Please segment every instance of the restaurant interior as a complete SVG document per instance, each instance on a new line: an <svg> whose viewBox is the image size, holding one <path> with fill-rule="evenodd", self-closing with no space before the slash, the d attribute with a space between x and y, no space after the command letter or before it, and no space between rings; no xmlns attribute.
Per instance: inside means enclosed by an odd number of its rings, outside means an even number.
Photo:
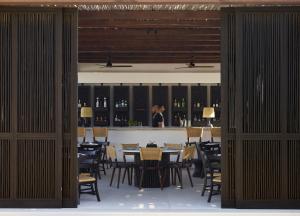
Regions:
<svg viewBox="0 0 300 216"><path fill-rule="evenodd" d="M218 6L203 7L203 5L183 5L143 5L119 6L103 5L99 6L83 5L79 7L78 22L78 51L79 55L78 76L78 126L77 130L78 164L78 177L79 181L78 194L78 208L109 209L150 209L154 210L169 209L217 209L221 207L221 96L220 69L220 12ZM162 117L156 126L157 116Z"/></svg>
<svg viewBox="0 0 300 216"><path fill-rule="evenodd" d="M53 0L47 2L40 0L2 0L0 6L0 208L30 208L31 214L38 208L79 208L72 211L108 214L113 211L151 214L156 210L174 214L194 210L193 214L204 210L232 214L232 208L243 209L300 209L300 60L300 9L298 0L208 0L187 0L183 2L176 0Z"/></svg>

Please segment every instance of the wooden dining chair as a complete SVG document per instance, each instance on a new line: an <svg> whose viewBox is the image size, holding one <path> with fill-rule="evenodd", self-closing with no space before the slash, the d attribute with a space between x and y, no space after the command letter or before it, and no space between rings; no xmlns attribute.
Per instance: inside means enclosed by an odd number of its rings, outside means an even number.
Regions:
<svg viewBox="0 0 300 216"><path fill-rule="evenodd" d="M129 153L123 152L123 159L125 163L127 163L130 167L130 169L128 169L131 181L129 182L132 182L133 175L133 171L136 165L135 161L134 160L134 155L133 153ZM138 149L139 147L139 143L135 143L133 144L121 144L122 150L127 150ZM122 182L123 184L124 182L127 171L127 169L124 170Z"/></svg>
<svg viewBox="0 0 300 216"><path fill-rule="evenodd" d="M97 180L97 174L96 167L94 162L91 163L79 162L79 171L84 170L86 171L84 172L79 172L78 181L78 186L79 196L81 195L79 194L86 193L96 195L98 203L100 201L100 197L98 189ZM86 187L82 189L81 186L85 186ZM87 169L88 172L86 172Z"/></svg>
<svg viewBox="0 0 300 216"><path fill-rule="evenodd" d="M103 138L103 141L101 142L108 142L108 128L102 127L93 127L93 138L94 142L100 142L96 139L99 138Z"/></svg>
<svg viewBox="0 0 300 216"><path fill-rule="evenodd" d="M82 143L84 143L86 139L86 131L84 127L78 127L77 130L77 139L80 138L82 139Z"/></svg>
<svg viewBox="0 0 300 216"><path fill-rule="evenodd" d="M187 137L187 144L191 143L193 141L190 139L195 138L197 139L197 142L201 142L201 138L203 137L203 128L197 127L198 128L192 127L188 127L187 129L186 127Z"/></svg>
<svg viewBox="0 0 300 216"><path fill-rule="evenodd" d="M170 164L170 168L175 170L174 179L175 185L176 183L176 174L177 174L181 187L182 188L183 188L182 171L184 169L188 170L187 171L191 186L192 188L193 186L193 182L191 176L190 169L192 166L193 161L196 149L196 146L194 145L190 145L192 146L186 146L182 154L182 161L179 161L179 160L174 163L171 162Z"/></svg>
<svg viewBox="0 0 300 216"><path fill-rule="evenodd" d="M221 185L222 181L221 174L221 167L220 160L210 159L208 154L207 153L207 152L201 150L200 152L200 156L203 164L204 170L203 168L205 178L204 179L204 183L202 191L201 196L204 196L206 190L209 190L208 202L212 201L211 200L212 195L219 194L220 194Z"/></svg>
<svg viewBox="0 0 300 216"><path fill-rule="evenodd" d="M118 177L117 188L119 188L121 172L122 168L123 169L127 170L128 176L128 184L130 185L132 184L131 181L129 174L129 172L130 164L127 163L123 161L118 161L117 154L116 150L114 146L107 146L107 148L106 148L108 160L109 160L113 168L110 184L111 187L112 185L115 173L115 170L118 169Z"/></svg>
<svg viewBox="0 0 300 216"><path fill-rule="evenodd" d="M100 163L104 166L102 168L105 175L106 173L106 172L104 164L107 163L107 157L106 152L107 154L106 148L109 144L108 137L108 128L104 127L93 127L93 140L95 143L99 143L102 144L102 150L103 154L102 163ZM99 138L101 138L104 140L99 140ZM108 164L107 167L108 169Z"/></svg>
<svg viewBox="0 0 300 216"><path fill-rule="evenodd" d="M182 144L168 143L164 143L164 147L171 150L182 150ZM178 152L170 153L170 163L175 163L179 161L181 153L181 151L176 151ZM171 167L170 168L171 174L172 184L175 184L175 180L174 182L175 177L174 175L176 174L175 169Z"/></svg>
<svg viewBox="0 0 300 216"><path fill-rule="evenodd" d="M219 127L214 127L216 128L212 128L210 129L211 133L211 142L216 142L218 138L219 141L221 141L221 128Z"/></svg>
<svg viewBox="0 0 300 216"><path fill-rule="evenodd" d="M141 175L140 176L140 181L139 188L141 189L142 187L145 171L150 170L159 172L158 173L161 190L163 190L164 180L165 182L166 170L162 165L161 163L162 157L162 149L160 148L141 148L140 153L140 161L141 159L140 171ZM165 171L163 175L162 172L163 168Z"/></svg>

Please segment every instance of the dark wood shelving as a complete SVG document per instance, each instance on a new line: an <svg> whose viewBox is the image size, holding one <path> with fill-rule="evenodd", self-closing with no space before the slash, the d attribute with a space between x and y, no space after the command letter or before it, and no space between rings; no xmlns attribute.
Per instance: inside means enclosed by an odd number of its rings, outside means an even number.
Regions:
<svg viewBox="0 0 300 216"><path fill-rule="evenodd" d="M168 100L169 100L168 86L164 86L158 85L160 86L153 86L152 89L152 105L164 105L165 109L165 112L163 113L165 124L165 126L167 126L169 125L169 121L168 112L169 104Z"/></svg>
<svg viewBox="0 0 300 216"><path fill-rule="evenodd" d="M169 86L152 86L152 104L149 104L149 86L144 85L136 86L132 86L132 97L130 97L130 86L86 85L78 85L78 99L87 106L91 106L93 109L93 118L84 119L80 118L80 114L81 108L78 108L78 126L83 126L86 119L88 123L84 126L95 126L101 127L114 126L120 127L131 126L148 126L151 121L149 121L151 105L164 105L166 110L163 114L164 116L166 126L173 126L177 127L182 125L180 119L186 119L193 126L198 127L207 125L207 120L202 118L203 108L209 106L207 96L208 88L211 88L211 106L214 106L215 110L215 118L210 121L215 126L220 126L221 107L220 106L221 97L220 86L185 86L177 85L171 86L171 93L169 96ZM188 98L188 89L191 88L191 102ZM174 106L175 98L177 104L180 103L180 107ZM106 98L106 107L104 107L104 98ZM98 97L99 104L96 102ZM95 107L97 103L99 107ZM118 103L118 107L116 107L116 103ZM118 120L116 122L116 116Z"/></svg>
<svg viewBox="0 0 300 216"><path fill-rule="evenodd" d="M211 86L211 106L214 107L215 111L215 118L210 122L215 126L221 126L221 106L220 108L221 100L221 86Z"/></svg>
<svg viewBox="0 0 300 216"><path fill-rule="evenodd" d="M187 122L188 114L188 95L187 86L172 86L172 105L171 103L172 109L171 108L172 123L171 121L172 126L177 126L175 127L182 126L186 126Z"/></svg>
<svg viewBox="0 0 300 216"><path fill-rule="evenodd" d="M207 122L205 118L204 120L202 116L203 114L203 108L207 106L208 106L207 99L207 86L203 86L197 85L199 86L192 86L191 89L191 125L196 127L205 126L207 125ZM200 107L196 107L199 106L200 104Z"/></svg>
<svg viewBox="0 0 300 216"><path fill-rule="evenodd" d="M93 120L94 126L109 126L110 124L110 86L94 86L94 97L93 106L94 116ZM98 97L98 101L97 103L97 99ZM98 108L97 106L98 104Z"/></svg>
<svg viewBox="0 0 300 216"><path fill-rule="evenodd" d="M137 124L138 125L148 126L149 124L149 87L147 86L134 86L133 89L133 111L134 109L133 115L133 119Z"/></svg>
<svg viewBox="0 0 300 216"><path fill-rule="evenodd" d="M78 88L78 99L77 103L78 109L78 126L83 126L88 127L92 125L91 118L87 118L85 119L81 118L81 107L85 106L90 107L91 105L91 86L83 85L79 85ZM80 103L80 107L79 105Z"/></svg>
<svg viewBox="0 0 300 216"><path fill-rule="evenodd" d="M130 111L129 102L129 86L114 86L113 89L114 93L113 108L113 126L121 127L125 127L128 126L129 116L129 109Z"/></svg>

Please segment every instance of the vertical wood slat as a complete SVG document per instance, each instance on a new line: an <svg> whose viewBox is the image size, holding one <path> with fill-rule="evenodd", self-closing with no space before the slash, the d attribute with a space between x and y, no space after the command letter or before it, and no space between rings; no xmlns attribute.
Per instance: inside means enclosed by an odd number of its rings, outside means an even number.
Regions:
<svg viewBox="0 0 300 216"><path fill-rule="evenodd" d="M222 53L221 64L222 69L221 78L221 84L222 99L221 103L222 111L221 117L222 139L222 168L223 172L222 177L222 207L235 207L236 193L236 182L235 178L236 168L236 131L235 114L236 106L235 102L236 98L236 77L235 70L236 64L235 59L235 20L234 9L227 9L226 13L222 12L222 21L221 44L221 49Z"/></svg>
<svg viewBox="0 0 300 216"><path fill-rule="evenodd" d="M63 105L62 115L63 123L63 156L62 172L64 177L62 183L62 193L63 207L76 207L77 205L77 157L77 149L75 143L77 143L77 72L77 35L77 18L78 14L76 9L64 9L63 24L63 59L64 57L63 66L63 99L62 97Z"/></svg>
<svg viewBox="0 0 300 216"><path fill-rule="evenodd" d="M2 173L5 173L5 175L1 175L0 178L0 200L3 199L9 199L10 197L10 189L11 185L10 178L10 162L9 158L10 146L10 142L7 140L0 140L0 169Z"/></svg>

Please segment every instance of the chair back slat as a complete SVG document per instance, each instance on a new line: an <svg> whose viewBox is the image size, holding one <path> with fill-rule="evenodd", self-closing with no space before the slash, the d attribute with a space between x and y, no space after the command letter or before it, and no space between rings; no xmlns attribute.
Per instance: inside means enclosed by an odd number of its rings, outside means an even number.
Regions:
<svg viewBox="0 0 300 216"><path fill-rule="evenodd" d="M159 148L141 148L140 152L140 156L141 160L145 160L144 161L148 160L157 161L161 161L162 157L162 150Z"/></svg>
<svg viewBox="0 0 300 216"><path fill-rule="evenodd" d="M185 160L192 160L194 157L196 148L195 145L191 145L193 146L186 146L183 152L183 154L182 159Z"/></svg>
<svg viewBox="0 0 300 216"><path fill-rule="evenodd" d="M107 141L108 135L108 128L102 127L94 127L93 130L93 134L94 140L95 142L95 138L98 137L105 138L105 141Z"/></svg>
<svg viewBox="0 0 300 216"><path fill-rule="evenodd" d="M121 144L123 150L127 150L136 149L140 146L139 145L138 143L134 144Z"/></svg>
<svg viewBox="0 0 300 216"><path fill-rule="evenodd" d="M187 140L189 143L190 139L191 138L199 138L199 142L200 141L203 135L203 128L198 128L188 127L190 128L186 128L187 134Z"/></svg>
<svg viewBox="0 0 300 216"><path fill-rule="evenodd" d="M116 161L117 159L117 155L116 150L114 146L107 146L106 148L108 160L109 159L112 161Z"/></svg>
<svg viewBox="0 0 300 216"><path fill-rule="evenodd" d="M77 130L77 137L83 137L83 139L86 135L86 132L84 127L78 127Z"/></svg>
<svg viewBox="0 0 300 216"><path fill-rule="evenodd" d="M211 132L212 142L214 142L214 139L217 138L221 138L221 128L217 127L215 128L211 128Z"/></svg>
<svg viewBox="0 0 300 216"><path fill-rule="evenodd" d="M165 147L172 150L181 150L182 149L182 145L180 144L166 143L164 143L164 147Z"/></svg>

